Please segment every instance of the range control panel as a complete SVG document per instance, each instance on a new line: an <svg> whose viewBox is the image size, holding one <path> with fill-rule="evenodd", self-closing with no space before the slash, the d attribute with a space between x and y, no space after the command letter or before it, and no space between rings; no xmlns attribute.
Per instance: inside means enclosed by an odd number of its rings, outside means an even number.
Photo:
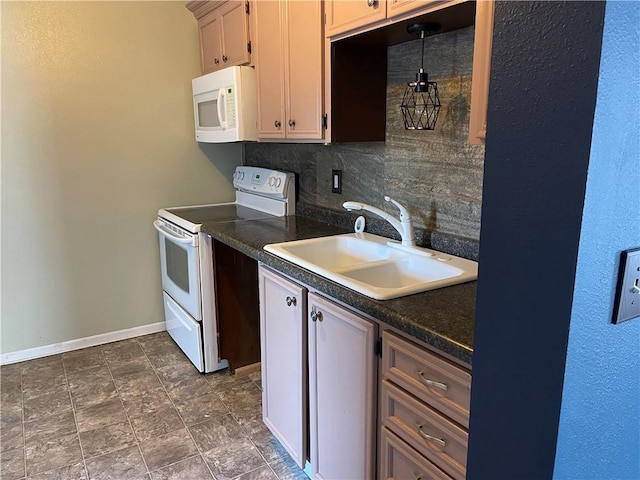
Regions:
<svg viewBox="0 0 640 480"><path fill-rule="evenodd" d="M289 190L295 181L295 177L293 173L274 170L257 167L241 166L237 166L233 178L233 184L236 189L249 192L282 198L286 198L289 193Z"/></svg>

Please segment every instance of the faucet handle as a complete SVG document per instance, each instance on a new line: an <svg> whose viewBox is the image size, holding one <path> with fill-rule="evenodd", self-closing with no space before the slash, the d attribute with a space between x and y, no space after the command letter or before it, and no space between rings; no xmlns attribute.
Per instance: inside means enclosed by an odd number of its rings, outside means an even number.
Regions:
<svg viewBox="0 0 640 480"><path fill-rule="evenodd" d="M396 201L390 197L385 195L384 199L385 201L390 202L396 206L400 211L400 219L402 222L406 222L411 220L410 214L409 213L406 208Z"/></svg>

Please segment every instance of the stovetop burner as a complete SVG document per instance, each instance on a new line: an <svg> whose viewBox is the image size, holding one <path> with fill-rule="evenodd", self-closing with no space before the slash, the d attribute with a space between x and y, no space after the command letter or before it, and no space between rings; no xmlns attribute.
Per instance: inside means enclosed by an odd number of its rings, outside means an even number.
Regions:
<svg viewBox="0 0 640 480"><path fill-rule="evenodd" d="M164 209L168 212L178 216L189 222L197 225L207 222L218 223L222 223L234 221L253 220L273 217L273 215L240 205L236 204L213 204L199 206L180 208L172 208Z"/></svg>
<svg viewBox="0 0 640 480"><path fill-rule="evenodd" d="M287 215L295 214L295 177L293 173L266 169L258 167L238 166L233 177L233 184L236 189L236 201L227 203L165 208L158 210L158 217L186 230L191 233L199 233L204 223L221 223L263 219Z"/></svg>

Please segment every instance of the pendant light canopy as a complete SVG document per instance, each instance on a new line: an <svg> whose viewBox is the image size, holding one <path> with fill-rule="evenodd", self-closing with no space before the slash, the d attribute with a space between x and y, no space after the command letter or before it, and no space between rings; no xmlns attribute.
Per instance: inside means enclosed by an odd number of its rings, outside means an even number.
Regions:
<svg viewBox="0 0 640 480"><path fill-rule="evenodd" d="M441 25L438 23L422 23L410 25L406 30L410 33L418 33L422 41L422 62L419 71L416 75L416 81L408 83L403 98L401 107L405 129L410 130L434 130L435 128L441 106L437 88L437 83L428 81L428 74L424 70L424 41L425 37L440 30Z"/></svg>

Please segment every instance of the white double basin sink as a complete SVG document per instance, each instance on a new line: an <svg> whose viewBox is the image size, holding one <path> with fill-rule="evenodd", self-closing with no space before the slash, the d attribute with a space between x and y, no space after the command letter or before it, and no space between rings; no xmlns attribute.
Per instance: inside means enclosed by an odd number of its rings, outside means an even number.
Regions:
<svg viewBox="0 0 640 480"><path fill-rule="evenodd" d="M391 241L387 238L367 233L353 233L265 245L265 250L279 257L369 297L380 300L391 299L470 281L477 279L477 262L432 250L418 247L402 248L398 242Z"/></svg>

